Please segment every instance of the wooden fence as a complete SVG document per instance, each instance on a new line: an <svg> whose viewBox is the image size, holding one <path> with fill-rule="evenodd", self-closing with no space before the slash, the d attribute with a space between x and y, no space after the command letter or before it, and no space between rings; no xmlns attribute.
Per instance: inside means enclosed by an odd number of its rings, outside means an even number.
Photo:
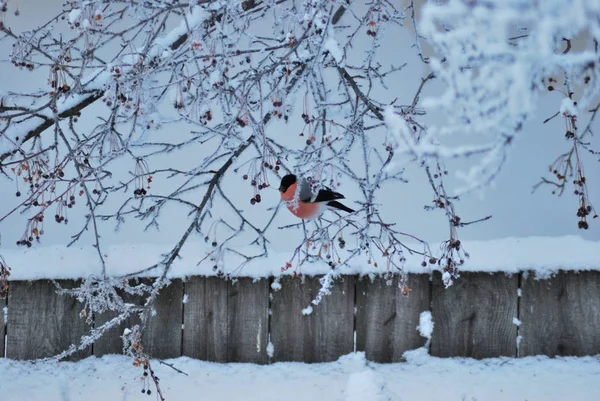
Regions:
<svg viewBox="0 0 600 401"><path fill-rule="evenodd" d="M151 356L158 358L185 356L209 361L266 363L280 361L326 362L353 351L365 351L368 359L377 362L401 362L404 351L424 346L426 340L416 330L421 312L431 310L435 326L430 346L431 355L443 357L457 356L479 358L505 356L514 357L532 355L600 355L600 271L560 272L552 279L538 280L526 273L509 276L502 273L466 273L450 288L444 290L439 273L409 276L410 296L401 295L396 279L389 287L382 278L374 279L344 276L334 282L331 293L308 316L300 313L317 294L320 284L317 277L282 278L280 291L271 290L272 278L254 282L248 278L240 278L234 283L214 277L193 277L186 281L176 280L160 293L155 314L144 331L143 344ZM15 359L34 359L55 355L78 341L90 328L80 316L81 305L72 297L58 295L51 281L40 280L31 282L15 281L10 283L8 299L0 299L0 305L8 305L8 323L3 329L7 340L0 342L0 355ZM112 330L89 348L77 354L72 359L121 352L123 328L135 324L136 317ZM95 316L95 325L100 324L113 317L108 313ZM71 281L60 281L63 286L76 285ZM271 354L266 349L270 340L273 347Z"/></svg>

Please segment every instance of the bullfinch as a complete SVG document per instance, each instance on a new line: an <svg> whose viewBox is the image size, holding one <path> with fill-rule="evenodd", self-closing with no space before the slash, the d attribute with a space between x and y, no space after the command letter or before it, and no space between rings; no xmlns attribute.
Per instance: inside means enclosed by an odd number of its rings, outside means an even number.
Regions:
<svg viewBox="0 0 600 401"><path fill-rule="evenodd" d="M344 195L333 191L327 187L320 189L316 195L312 193L309 183L305 180L301 181L297 202L295 200L296 193L298 189L298 184L297 177L291 173L282 178L279 189L282 200L286 202L288 209L296 216L302 219L310 220L319 216L328 208L338 209L352 214L354 210L338 202L337 199L345 199Z"/></svg>

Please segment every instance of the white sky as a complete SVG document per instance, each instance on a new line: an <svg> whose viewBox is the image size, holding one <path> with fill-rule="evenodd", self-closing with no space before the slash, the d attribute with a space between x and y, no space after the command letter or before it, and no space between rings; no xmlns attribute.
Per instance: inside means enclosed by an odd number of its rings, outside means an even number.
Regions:
<svg viewBox="0 0 600 401"><path fill-rule="evenodd" d="M460 230L462 240L484 240L508 237L579 235L587 239L600 240L600 221L590 220L590 229L586 231L577 229L576 211L579 203L569 188L561 198L549 195L551 188L542 186L535 194L531 194L532 187L542 175L548 177L548 166L558 155L569 148L564 136L564 121L559 117L544 125L540 122L557 111L562 98L556 91L544 97L534 118L525 126L524 132L516 137L508 162L492 187L466 197L457 203L457 212L464 222L491 214L494 218L484 223L472 225ZM428 240L435 246L437 241L445 239L447 234L447 222L441 212L425 212L422 207L432 201L432 193L422 171L409 166L406 177L411 180L409 184L396 184L383 188L377 200L385 217L397 224L397 228ZM383 45L395 51L385 51L387 61L397 65L405 62L409 64L393 83L388 98L400 97L402 104L409 103L421 78L427 74L410 45L413 34L407 30L383 41ZM160 232L140 232L141 225L131 221L118 232L113 232L108 225L104 225L103 240L105 244L136 243L170 243L180 236L186 221L185 213L163 221ZM62 1L19 0L21 15L17 18L9 12L6 17L9 26L17 32L36 26L61 7ZM263 202L251 208L248 201L253 194L253 190L236 176L223 183L224 190L236 191L236 202L259 220L268 215L261 208L275 207L280 200L277 191L263 191ZM0 65L0 89L5 90L27 90L46 86L47 71L41 70L30 73L17 70L6 62ZM56 225L52 218L48 219L43 245L65 244L78 228L76 214L84 212L84 205L80 204L70 211L70 226ZM14 247L25 227L24 216L14 215L0 224L3 247ZM587 156L585 162L590 197L596 208L600 208L600 169L597 161ZM0 178L0 212L4 213L16 205L15 186L4 178ZM274 250L288 250L296 246L296 239L288 235L282 237L275 228L270 237ZM100 104L87 109L78 126L83 130L103 109ZM346 181L339 190L350 200L345 203L352 207L352 198L358 198L358 189ZM467 169L468 162L447 163L451 176L447 182L451 191L456 183L452 178L457 169ZM286 211L277 215L274 227L294 223L294 218ZM444 120L439 111L430 111L426 119L428 124L438 124ZM267 129L289 132L301 131L301 127L273 124ZM426 87L425 95L436 96L441 92L438 81ZM0 59L6 60L10 53L10 44L4 40L0 45ZM170 156L179 162L194 161L195 154L189 153ZM161 135L172 134L173 128L165 127ZM153 191L160 191L160 182L154 184ZM169 165L174 159L164 158L163 163ZM130 164L122 169L134 169ZM89 236L83 243L90 243ZM220 212L217 205L214 210Z"/></svg>

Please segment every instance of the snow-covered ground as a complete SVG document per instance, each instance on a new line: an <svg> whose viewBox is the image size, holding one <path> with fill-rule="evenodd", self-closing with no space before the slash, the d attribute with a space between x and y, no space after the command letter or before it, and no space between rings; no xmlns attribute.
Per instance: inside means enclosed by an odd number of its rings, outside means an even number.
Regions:
<svg viewBox="0 0 600 401"><path fill-rule="evenodd" d="M218 364L198 361L184 357L166 361L189 375L179 373L167 366L153 362L153 369L158 377L166 400L289 401L386 401L390 400L417 401L433 400L446 401L600 401L600 357L564 358L531 357L516 359L502 358L479 361L468 359L441 359L428 356L424 348L406 353L408 363L378 364L367 362L362 353L350 354L335 362L319 364L281 363L264 366L248 364ZM91 357L80 362L36 363L0 359L0 399L4 401L137 400L155 400L155 388L151 387L152 395L142 394L141 368L133 367L130 357L111 355L100 358Z"/></svg>

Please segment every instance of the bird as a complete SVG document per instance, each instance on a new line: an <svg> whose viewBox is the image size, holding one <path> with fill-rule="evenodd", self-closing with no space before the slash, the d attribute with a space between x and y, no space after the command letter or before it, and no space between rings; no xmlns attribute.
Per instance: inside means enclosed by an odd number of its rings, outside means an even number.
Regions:
<svg viewBox="0 0 600 401"><path fill-rule="evenodd" d="M351 213L356 212L336 200L340 199L345 199L345 196L326 187L320 189L316 195L312 193L309 183L304 178L301 182L297 202L295 200L298 184L298 180L295 174L288 174L282 178L279 189L283 201L287 203L288 210L298 218L309 220L313 219L319 216L328 208L336 209Z"/></svg>

